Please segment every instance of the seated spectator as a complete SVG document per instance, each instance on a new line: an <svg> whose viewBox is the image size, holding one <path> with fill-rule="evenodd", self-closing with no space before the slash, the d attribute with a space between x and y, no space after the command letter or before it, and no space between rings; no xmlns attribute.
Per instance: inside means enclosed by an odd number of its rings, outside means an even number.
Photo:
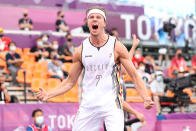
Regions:
<svg viewBox="0 0 196 131"><path fill-rule="evenodd" d="M9 50L8 46L11 41L11 39L5 36L4 35L3 30L4 29L0 28L0 52L3 52L6 51L4 52L8 51L9 51Z"/></svg>
<svg viewBox="0 0 196 131"><path fill-rule="evenodd" d="M178 77L183 76L183 75L186 70L186 62L184 58L182 56L182 51L179 47L176 51L175 55L172 59L171 62L172 73L173 71L176 75L176 72Z"/></svg>
<svg viewBox="0 0 196 131"><path fill-rule="evenodd" d="M133 55L132 61L134 65L136 68L137 70L139 66L139 64L140 62L144 62L144 58L145 59L142 55L142 53L140 49L137 49L135 52L134 57Z"/></svg>
<svg viewBox="0 0 196 131"><path fill-rule="evenodd" d="M44 124L44 120L43 111L41 109L37 109L33 111L32 116L34 123L29 125L27 128L27 131L52 131L52 129L46 125Z"/></svg>
<svg viewBox="0 0 196 131"><path fill-rule="evenodd" d="M116 37L118 41L119 39L120 41L119 34L117 28L112 28L110 34L112 36Z"/></svg>
<svg viewBox="0 0 196 131"><path fill-rule="evenodd" d="M149 85L152 81L152 76L148 73L145 72L145 64L142 62L140 62L138 66L140 67L137 69L137 71L138 73L145 83L146 87L149 87Z"/></svg>
<svg viewBox="0 0 196 131"><path fill-rule="evenodd" d="M50 44L52 45L48 48L45 49L49 52L49 60L51 58L51 54L55 52L57 56L58 59L59 57L59 45L58 41L54 41Z"/></svg>
<svg viewBox="0 0 196 131"><path fill-rule="evenodd" d="M56 78L62 80L65 78L67 78L68 75L67 74L65 67L63 63L57 59L57 57L56 53L52 53L51 55L51 59L53 59L49 62L48 63L48 71L51 78Z"/></svg>
<svg viewBox="0 0 196 131"><path fill-rule="evenodd" d="M49 55L48 51L44 48L42 39L40 38L38 38L36 42L36 46L33 46L30 51L30 55L31 54L35 56L36 63L37 62L41 60L46 60L47 59Z"/></svg>
<svg viewBox="0 0 196 131"><path fill-rule="evenodd" d="M4 78L1 77L0 80L0 104L2 104L10 102L11 99L6 89L6 88L3 83L4 83Z"/></svg>
<svg viewBox="0 0 196 131"><path fill-rule="evenodd" d="M21 65L23 61L21 58L21 56L17 53L15 52L16 48L16 44L13 42L11 42L8 46L10 51L6 54L6 62L8 70L11 72L13 85L19 86L18 85L16 78L17 74L17 73L20 68Z"/></svg>
<svg viewBox="0 0 196 131"><path fill-rule="evenodd" d="M49 34L45 33L41 35L40 38L41 38L43 43L43 47L46 48L51 47L51 42L49 40L50 37Z"/></svg>
<svg viewBox="0 0 196 131"><path fill-rule="evenodd" d="M84 21L84 25L82 27L83 33L90 33L89 26L88 28L87 18L85 18Z"/></svg>
<svg viewBox="0 0 196 131"><path fill-rule="evenodd" d="M31 19L31 18L28 17L28 13L26 9L23 13L23 18L19 19L19 22L18 22L20 30L24 30L28 31L33 29L33 23Z"/></svg>
<svg viewBox="0 0 196 131"><path fill-rule="evenodd" d="M194 55L194 57L192 59L192 67L191 72L192 74L196 73L196 55Z"/></svg>
<svg viewBox="0 0 196 131"><path fill-rule="evenodd" d="M74 47L72 41L72 37L70 33L69 32L66 36L67 43L64 43L63 47L61 49L61 54L64 54L66 56L72 56L74 52Z"/></svg>
<svg viewBox="0 0 196 131"><path fill-rule="evenodd" d="M58 11L57 14L58 17L56 21L56 31L59 32L66 32L70 29L69 28L66 22L63 20L64 16L63 12L62 11Z"/></svg>
<svg viewBox="0 0 196 131"><path fill-rule="evenodd" d="M84 21L84 25L83 25L79 27L77 27L71 30L71 34L90 34L90 32L87 22L87 18L85 18Z"/></svg>
<svg viewBox="0 0 196 131"><path fill-rule="evenodd" d="M156 67L154 59L153 60L152 56L148 55L146 56L145 57L145 62L144 60L145 64L145 72L150 73L148 74L153 74L154 72L154 70Z"/></svg>
<svg viewBox="0 0 196 131"><path fill-rule="evenodd" d="M151 82L150 87L152 94L152 96L156 106L157 114L160 114L161 112L160 101L159 97L164 96L164 93L165 85L163 81L163 72L161 71L156 71L155 74L155 79Z"/></svg>

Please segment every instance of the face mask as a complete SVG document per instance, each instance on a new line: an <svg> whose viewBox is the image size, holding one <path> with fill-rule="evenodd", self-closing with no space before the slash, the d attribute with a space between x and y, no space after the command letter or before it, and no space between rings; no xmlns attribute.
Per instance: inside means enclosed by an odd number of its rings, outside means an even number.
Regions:
<svg viewBox="0 0 196 131"><path fill-rule="evenodd" d="M70 38L68 38L67 41L71 42L73 40Z"/></svg>
<svg viewBox="0 0 196 131"><path fill-rule="evenodd" d="M29 15L25 14L24 13L24 17L27 17Z"/></svg>
<svg viewBox="0 0 196 131"><path fill-rule="evenodd" d="M162 76L157 76L156 79L159 83L160 82L163 80Z"/></svg>
<svg viewBox="0 0 196 131"><path fill-rule="evenodd" d="M55 56L57 55L53 56L53 60L57 60L57 56Z"/></svg>
<svg viewBox="0 0 196 131"><path fill-rule="evenodd" d="M58 49L58 45L54 44L56 45L53 45L54 50L55 49Z"/></svg>
<svg viewBox="0 0 196 131"><path fill-rule="evenodd" d="M114 37L115 36L118 36L118 32L113 32Z"/></svg>
<svg viewBox="0 0 196 131"><path fill-rule="evenodd" d="M142 72L143 70L144 72L145 68L144 66L140 66L139 68Z"/></svg>
<svg viewBox="0 0 196 131"><path fill-rule="evenodd" d="M48 41L48 37L44 37L41 39L45 42Z"/></svg>
<svg viewBox="0 0 196 131"><path fill-rule="evenodd" d="M43 42L42 41L38 41L37 43L39 47L42 47L43 46Z"/></svg>
<svg viewBox="0 0 196 131"><path fill-rule="evenodd" d="M151 63L148 61L146 61L146 64L150 65Z"/></svg>
<svg viewBox="0 0 196 131"><path fill-rule="evenodd" d="M37 116L35 120L37 124L42 124L44 121L44 117L43 116L39 116L38 118Z"/></svg>
<svg viewBox="0 0 196 131"><path fill-rule="evenodd" d="M10 51L15 51L16 47L15 46L11 46L10 49Z"/></svg>
<svg viewBox="0 0 196 131"><path fill-rule="evenodd" d="M179 55L178 53L178 58L181 58L182 56L181 52Z"/></svg>
<svg viewBox="0 0 196 131"><path fill-rule="evenodd" d="M141 55L140 57L140 54L135 54L135 58L138 59L140 59Z"/></svg>
<svg viewBox="0 0 196 131"><path fill-rule="evenodd" d="M0 37L3 37L5 35L1 34Z"/></svg>

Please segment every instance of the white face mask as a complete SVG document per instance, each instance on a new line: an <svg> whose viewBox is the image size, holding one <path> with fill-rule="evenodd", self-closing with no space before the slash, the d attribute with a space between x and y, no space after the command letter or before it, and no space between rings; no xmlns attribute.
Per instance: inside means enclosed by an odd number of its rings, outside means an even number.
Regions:
<svg viewBox="0 0 196 131"><path fill-rule="evenodd" d="M141 55L139 54L135 54L135 58L138 59L140 59Z"/></svg>
<svg viewBox="0 0 196 131"><path fill-rule="evenodd" d="M39 47L42 47L43 46L43 42L42 41L38 41L37 43Z"/></svg>
<svg viewBox="0 0 196 131"><path fill-rule="evenodd" d="M10 49L10 51L15 51L16 49L16 47L15 46L11 46Z"/></svg>
<svg viewBox="0 0 196 131"><path fill-rule="evenodd" d="M44 37L41 39L45 42L48 41L48 37Z"/></svg>
<svg viewBox="0 0 196 131"><path fill-rule="evenodd" d="M56 44L54 45L53 46L54 49L58 49L58 45Z"/></svg>
<svg viewBox="0 0 196 131"><path fill-rule="evenodd" d="M144 66L140 66L139 68L142 72L143 70L144 72L145 68Z"/></svg>
<svg viewBox="0 0 196 131"><path fill-rule="evenodd" d="M156 79L159 83L160 82L163 80L162 76L157 76Z"/></svg>
<svg viewBox="0 0 196 131"><path fill-rule="evenodd" d="M44 121L44 117L42 116L38 116L38 118L37 116L35 120L37 124L42 124Z"/></svg>

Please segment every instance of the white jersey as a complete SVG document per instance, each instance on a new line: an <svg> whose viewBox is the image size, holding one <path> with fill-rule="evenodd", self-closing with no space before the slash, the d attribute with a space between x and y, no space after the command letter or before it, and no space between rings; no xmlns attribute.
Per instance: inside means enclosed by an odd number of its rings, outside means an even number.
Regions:
<svg viewBox="0 0 196 131"><path fill-rule="evenodd" d="M122 108L121 107L121 102L119 94L121 93L119 82L117 76L118 67L114 60L114 50L116 38L111 36L109 36L107 42L101 47L96 47L90 42L90 38L85 39L82 44L82 63L84 67L84 72L83 76L82 85L83 90L81 104L80 106L85 107L92 107L108 105L108 104L117 102L118 107Z"/></svg>

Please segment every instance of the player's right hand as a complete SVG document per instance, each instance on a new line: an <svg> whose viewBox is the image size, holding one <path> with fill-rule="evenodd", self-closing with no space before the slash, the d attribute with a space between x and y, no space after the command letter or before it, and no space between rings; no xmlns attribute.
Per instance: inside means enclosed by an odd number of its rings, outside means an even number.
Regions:
<svg viewBox="0 0 196 131"><path fill-rule="evenodd" d="M36 94L36 95L38 99L38 100L45 101L48 99L48 95L46 91L42 88L39 88L39 90Z"/></svg>

